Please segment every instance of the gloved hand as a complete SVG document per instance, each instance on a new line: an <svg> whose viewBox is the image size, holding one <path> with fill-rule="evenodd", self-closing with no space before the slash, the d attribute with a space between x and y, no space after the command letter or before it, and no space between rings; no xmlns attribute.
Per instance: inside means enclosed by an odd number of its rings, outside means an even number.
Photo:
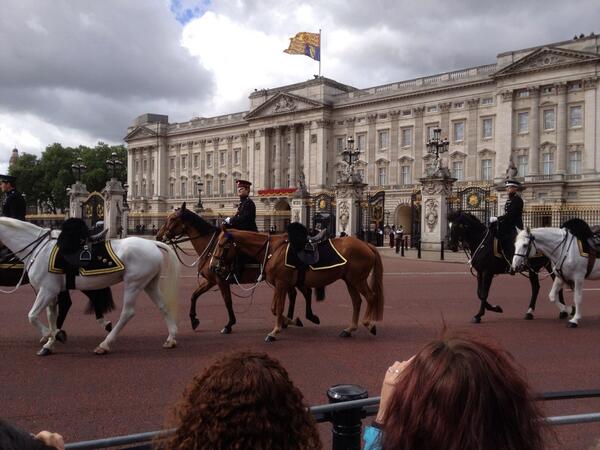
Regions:
<svg viewBox="0 0 600 450"><path fill-rule="evenodd" d="M491 216L489 220L490 225L491 224L494 223L498 221L498 218L494 216Z"/></svg>
<svg viewBox="0 0 600 450"><path fill-rule="evenodd" d="M231 219L232 218L228 217L224 219L224 223L228 225L232 224L231 223Z"/></svg>

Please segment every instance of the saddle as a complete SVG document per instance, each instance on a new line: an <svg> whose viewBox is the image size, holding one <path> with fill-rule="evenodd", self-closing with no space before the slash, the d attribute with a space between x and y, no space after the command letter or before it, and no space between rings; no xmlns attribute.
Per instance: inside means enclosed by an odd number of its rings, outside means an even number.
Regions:
<svg viewBox="0 0 600 450"><path fill-rule="evenodd" d="M303 248L299 250L296 250L296 255L300 261L307 265L312 265L317 264L320 258L319 251L319 244L326 241L328 238L327 234L327 229L323 229L316 235L312 237L307 237L306 241Z"/></svg>
<svg viewBox="0 0 600 450"><path fill-rule="evenodd" d="M74 251L67 253L59 251L59 255L65 260L68 265L75 269L90 267L93 257L100 253L102 247L96 244L100 244L105 243L108 230L107 228L99 233L91 236L86 240L81 242L80 248Z"/></svg>
<svg viewBox="0 0 600 450"><path fill-rule="evenodd" d="M596 226L589 227L593 234L586 241L590 248L596 252L596 254L600 254L600 225L596 225Z"/></svg>

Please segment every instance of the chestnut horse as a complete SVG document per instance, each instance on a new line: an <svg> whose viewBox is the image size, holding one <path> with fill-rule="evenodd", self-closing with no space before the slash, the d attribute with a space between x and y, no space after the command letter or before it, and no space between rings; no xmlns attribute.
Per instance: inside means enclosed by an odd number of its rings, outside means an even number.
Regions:
<svg viewBox="0 0 600 450"><path fill-rule="evenodd" d="M185 201L182 206L169 215L165 223L157 233L156 239L176 247L180 243L190 241L198 255L197 265L198 273L202 278L199 285L192 294L189 314L192 328L196 329L200 323L196 314L196 304L199 297L217 284L220 291L228 313L228 321L221 331L224 335L231 333L232 327L236 322L236 317L233 308L230 282L223 277L217 275L209 269L209 261L216 243L220 230L186 208ZM313 314L311 306L311 289L305 288L301 290L306 300L306 318L316 324L320 323L319 317ZM296 293L296 289L292 287L288 291L290 302L286 324L303 325L299 318L292 322ZM246 268L242 275L242 279L238 280L240 284L251 283L256 283L259 275L257 269ZM323 299L317 292L317 300Z"/></svg>
<svg viewBox="0 0 600 450"><path fill-rule="evenodd" d="M339 280L344 280L352 300L353 311L351 324L339 334L343 337L349 337L353 331L357 330L362 299L361 294L366 298L367 306L362 322L372 334L376 335L376 327L374 321L382 320L384 303L383 280L383 266L381 257L375 247L353 237L330 239L337 251L347 262L342 265L323 270L308 270L305 275L304 286L314 288L320 288ZM233 248L242 253L263 263L263 268L267 281L274 286L274 295L270 311L276 316L276 325L264 340L268 342L275 340L284 323L283 312L286 292L297 284L298 270L284 265L288 240L287 234L279 235L267 235L260 233L223 228L210 263L211 269L216 273L222 273L231 264L232 260L229 250ZM368 276L372 272L371 286L368 282Z"/></svg>

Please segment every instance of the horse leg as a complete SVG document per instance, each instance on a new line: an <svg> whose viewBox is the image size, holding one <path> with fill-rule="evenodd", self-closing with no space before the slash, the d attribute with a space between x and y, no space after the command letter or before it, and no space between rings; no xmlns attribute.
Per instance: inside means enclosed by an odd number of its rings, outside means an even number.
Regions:
<svg viewBox="0 0 600 450"><path fill-rule="evenodd" d="M575 328L578 326L578 322L582 316L581 312L581 308L583 297L583 280L574 280L573 295L573 299L575 307L575 313L571 319L567 323L567 328Z"/></svg>
<svg viewBox="0 0 600 450"><path fill-rule="evenodd" d="M485 307L486 297L483 293L483 286L484 284L483 273L478 271L477 274L477 294L480 301L480 307L478 313L471 319L472 323L481 323L481 318L485 313Z"/></svg>
<svg viewBox="0 0 600 450"><path fill-rule="evenodd" d="M200 321L197 319L196 310L197 299L203 294L214 286L216 282L212 282L205 278L204 279L203 283L199 285L193 293L190 302L190 306L189 315L191 322L192 329L195 330L199 325Z"/></svg>
<svg viewBox="0 0 600 450"><path fill-rule="evenodd" d="M43 309L50 305L57 295L46 290L43 286L38 293L31 309L28 314L28 321L37 328L43 338L47 337L47 340L43 347L36 353L40 356L45 356L51 354L55 340L55 332L56 328L55 316L49 314L49 318L52 318L52 322L48 324L52 328L48 328L39 320L38 316Z"/></svg>
<svg viewBox="0 0 600 450"><path fill-rule="evenodd" d="M529 270L529 278L532 291L529 307L525 315L524 320L533 320L534 317L533 314L535 310L536 303L540 288L539 278L538 273L532 270Z"/></svg>
<svg viewBox="0 0 600 450"><path fill-rule="evenodd" d="M307 287L302 287L301 291L305 299L306 305L306 310L305 308L306 313L305 315L306 319L310 321L315 324L320 324L320 320L318 316L313 313L312 308L312 289Z"/></svg>
<svg viewBox="0 0 600 450"><path fill-rule="evenodd" d="M236 319L235 314L233 309L231 293L230 287L228 283L219 277L218 280L218 285L223 299L228 313L228 323L222 328L221 333L224 334L230 334L232 330L232 326L236 324Z"/></svg>
<svg viewBox="0 0 600 450"><path fill-rule="evenodd" d="M501 313L503 311L501 307L497 305L490 305L487 301L488 296L491 285L493 278L493 272L485 271L480 274L478 271L478 294L480 301L480 308L477 314L472 318L472 323L481 323L481 317L485 314L485 310Z"/></svg>
<svg viewBox="0 0 600 450"><path fill-rule="evenodd" d="M555 277L552 287L549 293L549 300L556 305L559 310L559 318L564 319L568 317L568 308L565 306L563 298L563 302L557 301L563 291L563 283L560 277Z"/></svg>
<svg viewBox="0 0 600 450"><path fill-rule="evenodd" d="M165 321L169 333L167 339L163 345L163 348L173 348L177 346L176 335L178 330L176 320L171 316L167 310L164 299L159 287L160 275L157 275L144 289L146 293L161 312Z"/></svg>
<svg viewBox="0 0 600 450"><path fill-rule="evenodd" d="M275 284L274 295L272 303L272 311L276 318L276 324L273 330L266 336L265 341L267 342L271 342L276 340L276 335L281 331L283 324L284 315L283 314L285 304L285 300L287 292L287 287L282 283L280 282Z"/></svg>
<svg viewBox="0 0 600 450"><path fill-rule="evenodd" d="M94 353L101 355L107 354L116 340L117 336L127 323L135 314L135 302L143 287L133 280L125 283L122 308L120 316L116 324L111 331L99 345L95 348Z"/></svg>
<svg viewBox="0 0 600 450"><path fill-rule="evenodd" d="M357 330L362 300L359 292L349 281L345 280L348 291L351 297L353 308L352 319L352 323L340 333L340 337L351 337L351 333Z"/></svg>
<svg viewBox="0 0 600 450"><path fill-rule="evenodd" d="M368 329L371 334L376 335L376 326L373 320L373 305L375 301L375 294L370 287L366 279L364 279L357 286L358 291L365 297L367 304L363 319L363 325Z"/></svg>
<svg viewBox="0 0 600 450"><path fill-rule="evenodd" d="M290 287L287 294L288 296L289 302L287 316L286 316L288 320L286 321L284 326L286 326L288 321L292 321L293 319L295 307L296 298L297 294L296 290L294 287Z"/></svg>

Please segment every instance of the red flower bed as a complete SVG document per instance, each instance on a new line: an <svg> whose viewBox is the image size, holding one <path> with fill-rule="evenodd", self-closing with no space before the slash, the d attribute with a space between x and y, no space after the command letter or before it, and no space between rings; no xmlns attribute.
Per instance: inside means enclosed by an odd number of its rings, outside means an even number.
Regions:
<svg viewBox="0 0 600 450"><path fill-rule="evenodd" d="M263 189L258 191L258 195L261 196L285 196L293 193L298 189L296 188L275 188L273 189Z"/></svg>

